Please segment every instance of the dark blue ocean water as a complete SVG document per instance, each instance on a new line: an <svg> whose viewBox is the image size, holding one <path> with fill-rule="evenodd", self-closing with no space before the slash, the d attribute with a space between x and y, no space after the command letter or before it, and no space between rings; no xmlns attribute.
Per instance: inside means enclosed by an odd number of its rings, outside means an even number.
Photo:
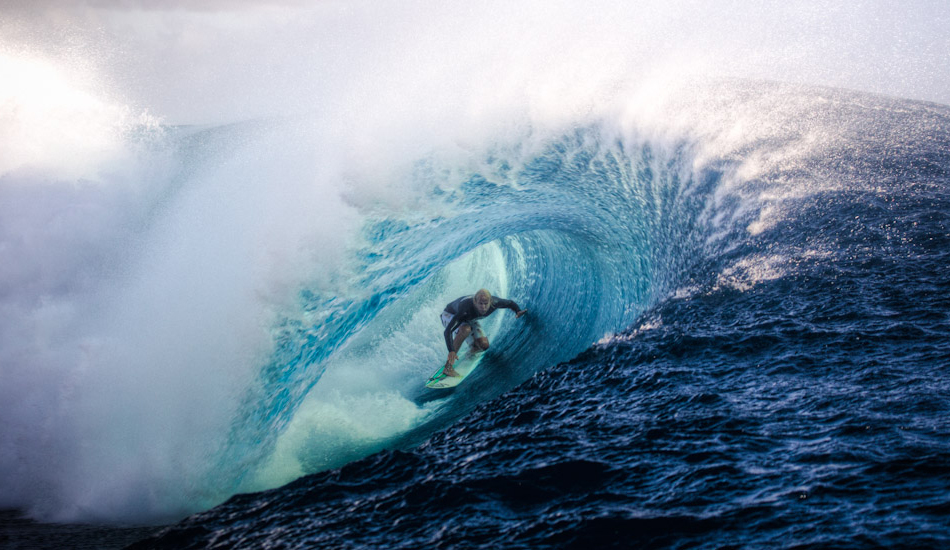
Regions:
<svg viewBox="0 0 950 550"><path fill-rule="evenodd" d="M409 379L398 390L423 406L436 407L434 417L384 445L386 449L264 492L237 495L218 507L196 514L130 548L870 548L875 547L948 548L950 540L950 108L827 90L778 90L762 86L787 113L756 107L774 128L692 171L704 140L611 139L593 128L566 134L519 168L488 158L493 175L474 174L451 201L461 212L456 218L415 221L383 220L368 229L365 287L375 290L368 299L341 304L338 325L329 317L327 334L349 338L430 298L452 262L495 246L504 263L475 262L480 269L505 271L506 293L532 311L523 327L508 320L493 333L494 344L477 372L452 395L431 395L418 390L426 376ZM279 410L293 410L295 397L256 403L259 434L283 424ZM310 352L316 362L339 343L287 337L288 357ZM757 157L774 160L750 177L737 177ZM283 373L289 363L278 353L271 370ZM266 372L264 387L288 382Z"/></svg>

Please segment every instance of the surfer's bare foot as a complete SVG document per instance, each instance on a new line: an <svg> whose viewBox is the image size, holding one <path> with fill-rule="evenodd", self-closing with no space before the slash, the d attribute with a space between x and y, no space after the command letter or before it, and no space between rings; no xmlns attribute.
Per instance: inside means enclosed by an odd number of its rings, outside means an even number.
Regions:
<svg viewBox="0 0 950 550"><path fill-rule="evenodd" d="M457 377L460 375L450 366L445 366L444 370L443 368L443 372L446 376L453 377Z"/></svg>

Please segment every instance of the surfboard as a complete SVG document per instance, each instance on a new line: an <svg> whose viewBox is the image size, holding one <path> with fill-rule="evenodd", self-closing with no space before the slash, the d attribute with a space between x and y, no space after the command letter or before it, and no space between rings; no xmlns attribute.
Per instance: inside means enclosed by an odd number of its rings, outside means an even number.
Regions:
<svg viewBox="0 0 950 550"><path fill-rule="evenodd" d="M454 368L459 375L456 377L449 377L444 374L444 364L426 382L425 387L435 389L451 388L456 386L460 383L477 367L481 360L483 353L467 354L456 361Z"/></svg>

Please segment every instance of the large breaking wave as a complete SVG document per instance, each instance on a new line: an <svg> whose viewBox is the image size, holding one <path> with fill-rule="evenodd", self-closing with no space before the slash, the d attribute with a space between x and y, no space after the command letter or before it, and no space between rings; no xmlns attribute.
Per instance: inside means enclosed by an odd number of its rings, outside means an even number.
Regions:
<svg viewBox="0 0 950 550"><path fill-rule="evenodd" d="M849 163L872 163L877 156L855 152L885 139L876 117L852 115L890 106L889 100L823 89L807 89L756 82L701 79L628 83L639 74L616 73L618 64L579 87L560 84L552 92L577 94L552 102L538 81L527 99L509 89L486 105L472 98L418 121L397 100L307 106L292 116L264 117L229 125L176 126L142 116L87 82L77 82L48 59L3 50L0 71L29 77L5 97L4 155L0 158L0 351L3 430L0 434L0 505L24 508L37 517L56 520L159 521L209 507L237 492L270 487L389 448L409 446L548 366L570 359L600 339L627 328L645 309L689 283L691 266L773 226L790 202L864 182L821 176ZM438 314L447 302L483 286L531 310L522 323L499 313L486 324L493 345L477 373L453 394L435 399L420 386L444 358Z"/></svg>

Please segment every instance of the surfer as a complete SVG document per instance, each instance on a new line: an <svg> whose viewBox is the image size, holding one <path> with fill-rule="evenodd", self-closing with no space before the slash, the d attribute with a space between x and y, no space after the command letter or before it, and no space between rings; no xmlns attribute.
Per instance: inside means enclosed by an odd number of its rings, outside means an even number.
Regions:
<svg viewBox="0 0 950 550"><path fill-rule="evenodd" d="M472 351L477 353L489 349L489 342L477 321L490 315L498 309L505 308L516 312L516 318L522 317L526 312L513 301L497 297L492 297L488 290L481 289L472 296L460 297L447 305L441 315L441 321L445 328L444 337L449 353L443 372L448 376L454 377L460 375L452 368L457 359L457 353L464 341L468 340Z"/></svg>

